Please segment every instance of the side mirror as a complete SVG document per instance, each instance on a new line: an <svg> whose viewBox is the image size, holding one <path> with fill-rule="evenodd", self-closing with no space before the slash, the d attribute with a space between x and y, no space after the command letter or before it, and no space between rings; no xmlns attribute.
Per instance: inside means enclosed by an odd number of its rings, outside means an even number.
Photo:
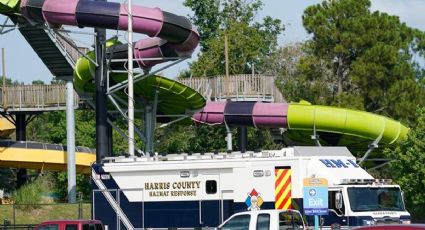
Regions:
<svg viewBox="0 0 425 230"><path fill-rule="evenodd" d="M325 221L324 217L320 216L319 222L319 226L321 227L324 226Z"/></svg>
<svg viewBox="0 0 425 230"><path fill-rule="evenodd" d="M336 194L335 192L335 206L337 209L341 209L342 207L343 201L342 197L342 193L341 192L337 192Z"/></svg>

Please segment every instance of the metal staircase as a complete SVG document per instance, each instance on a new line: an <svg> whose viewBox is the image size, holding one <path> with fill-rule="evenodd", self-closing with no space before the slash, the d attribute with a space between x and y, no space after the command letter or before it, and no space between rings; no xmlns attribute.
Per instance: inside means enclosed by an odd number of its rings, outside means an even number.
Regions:
<svg viewBox="0 0 425 230"><path fill-rule="evenodd" d="M37 26L23 25L19 25L19 30L24 37L43 62L53 75L58 78L72 76L75 64L79 57L89 49L86 48L78 47L70 37L66 33L55 30L43 25Z"/></svg>

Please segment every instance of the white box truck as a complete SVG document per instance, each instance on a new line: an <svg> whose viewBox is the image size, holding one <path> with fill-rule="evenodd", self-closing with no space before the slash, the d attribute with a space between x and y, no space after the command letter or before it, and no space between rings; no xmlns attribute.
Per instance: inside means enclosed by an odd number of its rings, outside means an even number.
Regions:
<svg viewBox="0 0 425 230"><path fill-rule="evenodd" d="M376 179L358 165L354 156L344 147L291 147L279 150L239 153L172 154L164 156L144 157L119 157L107 158L100 164L93 165L92 170L93 202L93 218L100 220L111 229L154 228L195 228L216 227L233 214L240 211L270 209L296 209L303 213L303 179L315 177L328 179L328 200L329 214L320 217L322 228L339 225L342 229L354 226L372 225L382 223L410 223L410 214L405 210L401 188L388 180ZM313 217L305 216L308 225L313 226Z"/></svg>

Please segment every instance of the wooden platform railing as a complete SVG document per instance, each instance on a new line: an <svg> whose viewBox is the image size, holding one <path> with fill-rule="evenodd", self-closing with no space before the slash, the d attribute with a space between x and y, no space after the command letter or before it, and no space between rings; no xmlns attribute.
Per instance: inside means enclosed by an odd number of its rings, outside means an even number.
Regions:
<svg viewBox="0 0 425 230"><path fill-rule="evenodd" d="M209 98L214 101L225 100L230 99L240 101L257 101L280 102L285 102L284 98L274 83L275 79L273 76L255 75L234 75L229 77L220 76L216 77L191 78L177 79L180 82L200 92L204 97ZM8 86L3 89L0 86L0 112L11 111L42 111L65 110L66 104L66 88L64 84L57 84L53 85L24 85ZM78 107L81 102L78 94L74 92L74 107Z"/></svg>
<svg viewBox="0 0 425 230"><path fill-rule="evenodd" d="M56 84L54 85L24 85L8 86L4 88L0 88L1 92L0 97L0 110L5 111L7 110L12 111L33 111L56 110L64 110L66 105L66 86L63 84ZM78 107L79 103L80 103L78 95L74 91L74 107Z"/></svg>
<svg viewBox="0 0 425 230"><path fill-rule="evenodd" d="M233 75L228 77L224 76L208 77L182 78L176 80L200 92L203 96L212 100L224 100L228 99L241 101L246 100L252 100L276 102L285 102L285 100L275 84L275 76L255 75Z"/></svg>

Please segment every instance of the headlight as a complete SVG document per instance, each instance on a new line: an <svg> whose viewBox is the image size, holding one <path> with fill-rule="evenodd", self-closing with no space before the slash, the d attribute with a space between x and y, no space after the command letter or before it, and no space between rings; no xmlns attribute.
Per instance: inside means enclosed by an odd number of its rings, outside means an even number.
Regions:
<svg viewBox="0 0 425 230"><path fill-rule="evenodd" d="M363 226L374 225L375 225L375 221L373 220L363 220Z"/></svg>
<svg viewBox="0 0 425 230"><path fill-rule="evenodd" d="M406 219L404 220L400 220L400 223L403 224L411 224L411 220Z"/></svg>

